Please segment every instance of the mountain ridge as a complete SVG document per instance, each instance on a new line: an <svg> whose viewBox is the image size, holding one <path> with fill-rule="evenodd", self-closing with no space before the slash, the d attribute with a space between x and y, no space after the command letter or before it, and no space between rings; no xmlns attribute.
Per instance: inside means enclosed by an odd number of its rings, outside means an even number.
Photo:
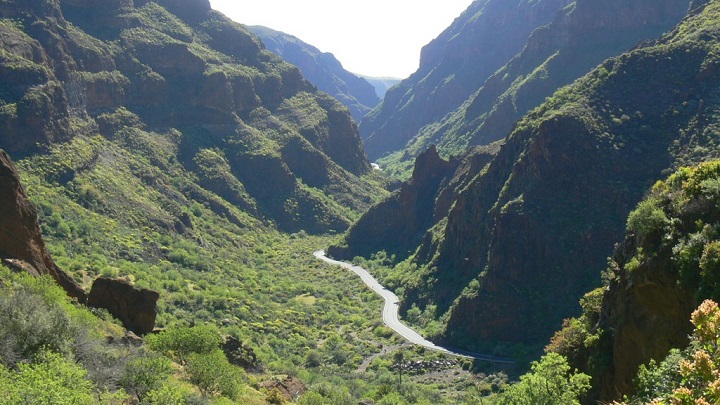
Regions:
<svg viewBox="0 0 720 405"><path fill-rule="evenodd" d="M330 53L324 53L315 47L306 43L294 36L262 26L249 26L249 30L259 37L263 42L266 48L300 69L306 79L322 90L333 96L349 108L354 119L358 122L380 102L380 98L370 83L362 77L354 74L344 69L339 61Z"/></svg>

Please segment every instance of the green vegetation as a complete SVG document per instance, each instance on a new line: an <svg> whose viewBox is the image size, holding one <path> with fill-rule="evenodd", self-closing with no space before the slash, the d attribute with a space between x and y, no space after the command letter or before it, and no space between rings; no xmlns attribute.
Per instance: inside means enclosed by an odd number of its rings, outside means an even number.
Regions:
<svg viewBox="0 0 720 405"><path fill-rule="evenodd" d="M533 363L531 372L520 377L520 381L509 386L490 403L500 405L539 405L580 404L579 399L590 387L590 376L576 372L572 372L564 357L555 353L551 353Z"/></svg>

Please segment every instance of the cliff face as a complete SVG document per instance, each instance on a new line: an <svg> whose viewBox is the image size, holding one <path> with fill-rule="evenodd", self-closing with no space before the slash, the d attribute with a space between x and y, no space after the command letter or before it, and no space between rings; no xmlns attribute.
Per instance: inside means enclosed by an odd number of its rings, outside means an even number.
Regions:
<svg viewBox="0 0 720 405"><path fill-rule="evenodd" d="M549 0L510 2L499 0L482 0L475 2L446 30L436 39L423 48L419 70L387 92L382 104L361 123L361 132L369 157L375 159L402 148L417 135L421 128L439 121L444 116L457 108L482 85L485 80L522 49L531 33L537 28L550 22L558 11L568 4L570 0ZM416 150L413 157L420 152Z"/></svg>
<svg viewBox="0 0 720 405"><path fill-rule="evenodd" d="M443 139L442 145L453 148L461 147L466 143L472 145L483 144L500 139L510 132L515 122L533 108L541 103L557 89L574 81L607 58L618 54L646 40L654 39L674 26L686 15L689 5L688 0L614 2L587 0L575 2L573 6L561 12L552 23L534 32L523 50L486 81L481 89L469 99L469 103L454 115L456 119L446 123L447 131L442 130L432 135L434 139ZM460 122L462 126L457 130L451 128ZM465 139L459 139L461 134L465 134Z"/></svg>
<svg viewBox="0 0 720 405"><path fill-rule="evenodd" d="M469 181L468 174L481 170L492 158L497 151L497 147L488 147L471 150L464 157L444 160L439 156L435 148L431 147L416 158L412 178L390 197L368 210L351 228L348 232L343 246L333 246L328 249L328 255L349 259L358 256L368 257L373 253L384 250L398 261L404 260L412 254L419 244L424 234L448 213L454 197Z"/></svg>
<svg viewBox="0 0 720 405"><path fill-rule="evenodd" d="M315 47L302 41L294 36L260 26L253 26L248 28L262 40L267 49L299 68L305 78L319 89L333 96L348 108L356 122L360 122L365 115L377 105L380 101L373 86L366 80L344 69L339 61L331 53L324 53Z"/></svg>
<svg viewBox="0 0 720 405"><path fill-rule="evenodd" d="M417 128L395 148L394 156L385 159L388 163L410 158L431 143L437 144L442 153L456 153L472 145L484 145L504 138L523 115L540 104L556 90L583 75L607 58L618 54L644 41L653 39L670 29L687 14L689 0L611 2L594 0L576 1L566 7L559 4L553 19L528 35L521 50L509 56L479 83L465 83L474 85L461 103L449 104L438 118ZM369 139L366 147L372 152Z"/></svg>
<svg viewBox="0 0 720 405"><path fill-rule="evenodd" d="M695 166L682 168L663 181L659 180L628 217L627 226L628 232L623 242L617 244L606 271L605 286L590 294L601 298L595 306L583 306L583 316L565 323L563 329L556 333L547 349L562 353L570 358L574 366L592 375L594 389L588 403L598 400L605 402L634 393L639 366L648 364L651 360L662 361L672 348L684 349L693 330L689 317L702 300L720 298L720 285L717 278L720 217L718 188L720 161L711 161Z"/></svg>
<svg viewBox="0 0 720 405"><path fill-rule="evenodd" d="M440 221L424 238L412 261L418 265L418 283L406 286L403 308L436 306L436 317L447 320L443 338L455 346L480 349L502 342L537 344L544 342L566 317L577 311L576 303L583 293L599 283L598 277L614 243L624 234L624 219L646 190L664 171L719 155L712 134L716 124L714 90L718 84L714 71L717 61L712 50L716 39L716 5L690 18L663 39L607 61L569 87L562 89L522 120L486 168L468 175L473 180L458 193L445 221Z"/></svg>
<svg viewBox="0 0 720 405"><path fill-rule="evenodd" d="M82 288L66 273L55 264L47 250L37 222L37 213L34 207L30 202L20 180L16 167L5 152L0 148L0 213L0 257L5 264L13 268L27 272L36 276L49 275L72 297L84 301L86 297Z"/></svg>
<svg viewBox="0 0 720 405"><path fill-rule="evenodd" d="M106 2L33 0L2 3L0 10L0 44L3 50L0 60L0 146L21 157L46 152L49 146L100 133L112 141L126 138L129 130L176 134L177 157L188 171L197 174L199 184L228 198L261 219L275 222L282 230L320 232L347 228L350 218L329 194L342 194L351 212L366 207L374 198L361 196L357 190L377 189L361 178L372 171L364 152L355 123L342 105L316 90L302 76L299 70L269 53L251 33L210 8L209 2L164 0L159 2L123 0ZM309 161L318 168L318 177L306 168ZM309 187L320 189L322 193L313 193Z"/></svg>

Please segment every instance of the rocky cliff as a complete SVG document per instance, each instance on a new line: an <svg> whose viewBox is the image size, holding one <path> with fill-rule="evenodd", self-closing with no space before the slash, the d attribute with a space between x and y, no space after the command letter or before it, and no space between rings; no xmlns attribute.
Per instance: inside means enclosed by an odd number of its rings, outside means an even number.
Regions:
<svg viewBox="0 0 720 405"><path fill-rule="evenodd" d="M36 276L49 275L72 297L85 301L86 295L83 289L66 273L55 264L47 250L37 222L37 213L34 206L30 202L20 180L16 167L5 152L0 148L0 214L0 257L5 264L13 268L27 272Z"/></svg>
<svg viewBox="0 0 720 405"><path fill-rule="evenodd" d="M0 149L0 231L0 258L3 264L18 271L23 271L35 276L47 275L53 278L66 292L71 297L92 307L107 309L111 314L119 319L127 329L140 334L150 333L155 325L156 305L159 295L156 291L135 288L124 280L111 280L101 277L95 280L88 295L81 285L57 265L46 248L38 222L36 209L29 199L21 183L16 167L4 150Z"/></svg>
<svg viewBox="0 0 720 405"><path fill-rule="evenodd" d="M363 177L371 172L355 123L342 105L320 92L303 78L299 70L264 49L258 39L241 26L210 9L209 2L201 0L186 2L167 0L157 2L122 0L108 2L35 0L3 3L0 9L1 24L0 89L0 146L21 157L46 152L51 145L100 134L113 142L128 143L139 133L172 134L174 154L199 185L246 210L259 219L275 224L283 230L322 232L347 228L353 211L364 209L374 198L360 195L360 190L379 190ZM73 167L65 181L92 166L93 159L84 167Z"/></svg>
<svg viewBox="0 0 720 405"><path fill-rule="evenodd" d="M448 160L441 159L434 145L416 158L412 177L388 198L369 209L349 230L342 246L332 246L327 250L330 256L351 259L357 256L369 257L374 253L382 250L394 257L394 261L401 261L412 255L428 230L446 216L456 195L470 181L469 174L479 172L497 154L498 145L474 148L461 157L452 157Z"/></svg>
<svg viewBox="0 0 720 405"><path fill-rule="evenodd" d="M719 161L713 161L690 167L684 167L663 181L658 181L628 217L627 226L628 232L624 240L617 244L605 274L605 286L585 296L600 297L593 306L584 305L582 317L564 322L564 328L555 334L547 349L567 355L574 365L593 376L594 393L589 400L609 401L634 392L639 365L646 365L652 360L661 361L672 348L684 349L694 329L689 320L692 312L704 299L720 299L720 292L717 275L718 265L718 231L720 216L718 201Z"/></svg>
<svg viewBox="0 0 720 405"><path fill-rule="evenodd" d="M462 103L449 104L438 119L416 128L392 156L383 160L389 164L409 159L431 143L436 143L443 154L457 153L472 145L484 145L503 138L511 131L516 121L541 103L556 90L583 75L607 58L618 54L646 40L654 39L673 27L687 14L689 0L611 2L592 0L575 1L566 7L559 5L551 22L533 31L527 38L521 50L507 58L500 67L483 78L481 83L466 82L466 86L474 85ZM386 136L395 139L400 138L396 132ZM373 151L367 140L368 150Z"/></svg>
<svg viewBox="0 0 720 405"><path fill-rule="evenodd" d="M315 47L302 41L294 36L262 26L250 26L249 30L259 37L267 49L299 68L305 78L320 90L330 94L350 109L351 114L356 122L360 122L364 116L381 101L373 87L367 80L344 69L340 62L331 53L324 53Z"/></svg>
<svg viewBox="0 0 720 405"><path fill-rule="evenodd" d="M531 33L537 28L551 22L558 10L569 4L570 0L549 0L510 2L499 0L483 0L474 2L440 36L424 47L421 54L419 70L388 92L381 105L361 123L361 132L367 152L373 160L406 147L408 143L424 127L440 121L446 114L458 108L498 69L505 65L512 56L521 51ZM415 150L413 157L420 153Z"/></svg>
<svg viewBox="0 0 720 405"><path fill-rule="evenodd" d="M718 156L712 129L717 125L714 92L718 84L714 72L717 61L713 51L716 38L717 6L713 4L696 12L663 39L608 60L569 87L564 88L521 120L487 167L467 176L472 179L458 194L446 218L429 231L411 261L418 265L414 284L406 286L403 307L433 308L436 318L446 321L442 337L450 344L477 349L493 347L499 342L539 344L547 339L566 317L577 311L576 303L583 293L599 283L599 275L615 241L623 238L624 219L650 185L668 169Z"/></svg>

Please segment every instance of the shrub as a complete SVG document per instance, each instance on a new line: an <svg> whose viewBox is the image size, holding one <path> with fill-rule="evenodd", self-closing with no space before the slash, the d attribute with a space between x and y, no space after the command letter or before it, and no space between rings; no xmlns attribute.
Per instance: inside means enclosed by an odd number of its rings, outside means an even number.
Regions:
<svg viewBox="0 0 720 405"><path fill-rule="evenodd" d="M205 354L210 353L219 348L221 340L218 330L214 327L209 325L202 325L190 327L176 327L168 329L156 335L151 335L145 338L148 346L152 349L165 354L177 360L181 363L185 363L189 354Z"/></svg>
<svg viewBox="0 0 720 405"><path fill-rule="evenodd" d="M172 373L172 366L171 362L168 358L160 356L154 357L141 357L130 362L126 365L124 373L120 381L121 386L129 393L135 395L138 400L142 402L150 391L161 389L163 383Z"/></svg>
<svg viewBox="0 0 720 405"><path fill-rule="evenodd" d="M56 404L91 405L95 403L93 392L94 388L92 384L86 377L87 372L79 365L68 360L61 355L45 349L37 353L34 363L20 363L16 372L12 372L0 364L0 392L2 392L2 403L11 404Z"/></svg>
<svg viewBox="0 0 720 405"><path fill-rule="evenodd" d="M660 206L658 198L649 198L639 203L637 208L629 214L627 222L627 229L630 231L634 231L641 235L649 235L662 229L668 221L668 217Z"/></svg>
<svg viewBox="0 0 720 405"><path fill-rule="evenodd" d="M238 368L230 364L224 354L219 348L209 353L193 353L189 355L187 359L186 372L191 383L197 385L203 395L209 397L221 394L231 398L235 398L239 391L242 374Z"/></svg>

